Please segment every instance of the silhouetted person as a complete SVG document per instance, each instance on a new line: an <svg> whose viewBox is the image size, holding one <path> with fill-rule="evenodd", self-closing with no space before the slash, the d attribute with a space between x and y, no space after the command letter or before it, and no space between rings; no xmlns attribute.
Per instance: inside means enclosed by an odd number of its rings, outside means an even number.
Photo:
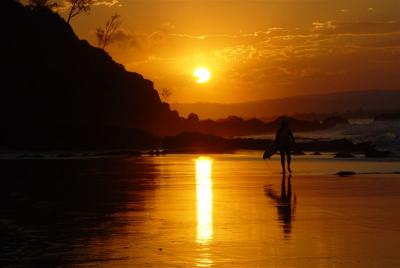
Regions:
<svg viewBox="0 0 400 268"><path fill-rule="evenodd" d="M275 193L271 188L264 188L265 195L273 199L276 203L278 218L282 222L283 232L290 235L292 227L292 222L295 210L296 202L296 197L294 197L294 201L292 206L292 198L291 179L291 175L289 175L288 180L288 185L286 190L285 175L282 175L281 190L280 196Z"/></svg>
<svg viewBox="0 0 400 268"><path fill-rule="evenodd" d="M282 173L285 173L285 156L286 154L287 162L287 168L290 173L291 173L291 166L290 168L291 160L291 152L294 146L295 140L293 134L288 125L288 121L285 119L281 120L281 125L276 134L275 141L276 149L280 151L282 169Z"/></svg>

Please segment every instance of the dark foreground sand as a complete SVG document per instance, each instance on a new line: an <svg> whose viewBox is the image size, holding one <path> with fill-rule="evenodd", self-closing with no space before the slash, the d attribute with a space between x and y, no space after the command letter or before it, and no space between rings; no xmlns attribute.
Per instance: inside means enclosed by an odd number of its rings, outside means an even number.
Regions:
<svg viewBox="0 0 400 268"><path fill-rule="evenodd" d="M2 240L0 260L1 266L18 267L178 267L399 267L398 243L400 236L400 175L359 175L343 178L331 174L333 169L341 170L353 167L355 171L362 172L375 165L392 172L399 163L377 161L364 164L357 162L334 162L305 159L296 161L294 167L298 172L283 182L275 159L265 164L254 155L245 153L237 155L217 155L200 158L193 155L178 155L161 157L91 160L0 161L2 173L0 229Z"/></svg>

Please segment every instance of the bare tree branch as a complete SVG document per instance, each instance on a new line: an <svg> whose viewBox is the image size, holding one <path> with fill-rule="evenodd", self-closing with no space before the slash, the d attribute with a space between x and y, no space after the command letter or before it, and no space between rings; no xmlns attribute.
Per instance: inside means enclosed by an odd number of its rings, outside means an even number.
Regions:
<svg viewBox="0 0 400 268"><path fill-rule="evenodd" d="M82 13L86 13L90 11L91 7L92 3L93 5L93 0L67 0L71 5L67 20L67 23L70 23L70 20L74 17Z"/></svg>
<svg viewBox="0 0 400 268"><path fill-rule="evenodd" d="M120 26L122 22L119 14L115 14L107 21L105 27L100 27L96 30L96 34L99 47L103 49L105 49L107 45L111 42L113 36L116 31Z"/></svg>

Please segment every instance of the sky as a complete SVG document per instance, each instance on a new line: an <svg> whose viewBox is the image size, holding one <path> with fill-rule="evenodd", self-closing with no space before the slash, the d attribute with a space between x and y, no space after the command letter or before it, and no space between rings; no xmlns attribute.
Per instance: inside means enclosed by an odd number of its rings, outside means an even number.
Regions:
<svg viewBox="0 0 400 268"><path fill-rule="evenodd" d="M157 90L168 88L172 93L167 102L211 102L226 103L279 98L296 95L321 94L330 92L375 89L385 89L400 90L400 0L241 0L97 0L90 13L77 16L71 23L78 36L96 45L95 34L96 28L104 24L110 16L116 13L121 14L122 24L114 37L111 45L106 49L115 60L123 64L127 70L136 72L153 81ZM208 83L198 84L192 72L201 65L211 70L211 78Z"/></svg>

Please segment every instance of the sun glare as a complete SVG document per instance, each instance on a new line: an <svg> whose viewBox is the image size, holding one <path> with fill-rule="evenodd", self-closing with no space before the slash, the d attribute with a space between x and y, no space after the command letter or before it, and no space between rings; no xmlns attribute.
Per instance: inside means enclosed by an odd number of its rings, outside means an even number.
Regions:
<svg viewBox="0 0 400 268"><path fill-rule="evenodd" d="M196 82L200 84L201 84L205 83L209 81L211 77L211 73L210 72L207 68L203 67L198 67L198 68L194 70L193 75L197 78Z"/></svg>

